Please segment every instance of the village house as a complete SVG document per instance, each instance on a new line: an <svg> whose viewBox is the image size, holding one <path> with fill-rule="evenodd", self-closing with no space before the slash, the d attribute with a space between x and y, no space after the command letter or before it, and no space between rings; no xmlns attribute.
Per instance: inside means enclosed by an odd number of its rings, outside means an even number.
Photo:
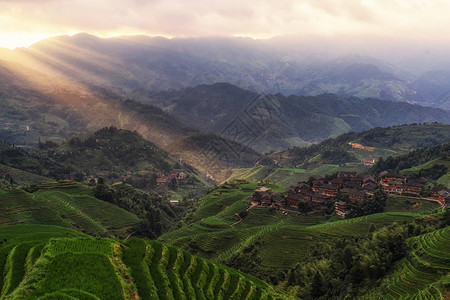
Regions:
<svg viewBox="0 0 450 300"><path fill-rule="evenodd" d="M320 185L317 185L313 186L313 191L320 194L328 196L332 196L334 197L337 193L338 189L336 186L328 184L324 184Z"/></svg>
<svg viewBox="0 0 450 300"><path fill-rule="evenodd" d="M432 192L432 197L438 200L441 205L444 206L449 206L450 204L450 190L445 188L434 188Z"/></svg>
<svg viewBox="0 0 450 300"><path fill-rule="evenodd" d="M338 173L338 178L350 178L347 180L350 180L358 175L357 172L350 172L346 171L342 171Z"/></svg>
<svg viewBox="0 0 450 300"><path fill-rule="evenodd" d="M364 191L350 190L348 193L349 199L352 200L360 201L365 199L369 197L368 196Z"/></svg>
<svg viewBox="0 0 450 300"><path fill-rule="evenodd" d="M312 207L322 211L326 210L328 208L327 205L332 199L332 197L316 193L311 196L311 200L310 204Z"/></svg>
<svg viewBox="0 0 450 300"><path fill-rule="evenodd" d="M404 183L400 181L390 181L390 182L383 184L382 185L384 192L390 194L400 194L404 191L403 190Z"/></svg>
<svg viewBox="0 0 450 300"><path fill-rule="evenodd" d="M329 180L329 184L334 186L338 188L339 189L343 188L345 184L344 180L341 178L335 178L330 181Z"/></svg>
<svg viewBox="0 0 450 300"><path fill-rule="evenodd" d="M362 176L354 172L339 172L337 178L332 179L326 183L321 179L314 180L311 186L305 183L300 183L296 186L291 186L287 188L284 195L277 193L271 193L268 188L262 187L256 190L250 198L262 206L279 208L280 209L298 209L300 202L306 202L316 212L326 212L329 208L338 192L348 196L349 200L354 201L363 201L372 197L377 186L376 180L371 175ZM422 178L412 181L408 181L406 176L399 174L384 172L381 175L380 183L384 191L389 194L396 194L407 193L419 195L423 189L426 180ZM450 203L450 191L443 189L434 189L432 195L442 203L446 204ZM348 204L344 202L340 201L335 204L336 213L342 217L346 215L348 211Z"/></svg>
<svg viewBox="0 0 450 300"><path fill-rule="evenodd" d="M262 199L264 195L268 194L269 190L269 189L265 187L261 187L261 188L255 190L254 194L251 196L251 200L256 202L261 203Z"/></svg>
<svg viewBox="0 0 450 300"><path fill-rule="evenodd" d="M339 201L335 203L335 210L336 214L342 217L345 217L348 212L348 207L347 203L346 203L342 201Z"/></svg>
<svg viewBox="0 0 450 300"><path fill-rule="evenodd" d="M364 183L362 186L362 190L368 194L371 195L373 195L376 188L376 184L371 182L367 182L369 183Z"/></svg>
<svg viewBox="0 0 450 300"><path fill-rule="evenodd" d="M422 191L424 187L424 185L419 183L413 182L408 182L404 184L403 189L403 193L419 195Z"/></svg>
<svg viewBox="0 0 450 300"><path fill-rule="evenodd" d="M364 165L367 166L372 166L374 165L376 160L372 157L370 156L366 158L363 161Z"/></svg>
<svg viewBox="0 0 450 300"><path fill-rule="evenodd" d="M387 184L390 182L402 182L402 183L406 182L406 178L407 178L405 175L393 173L386 173L383 175L381 175L381 183L383 184Z"/></svg>
<svg viewBox="0 0 450 300"><path fill-rule="evenodd" d="M183 172L175 172L173 171L168 174L170 175L166 175L163 173L158 175L160 176L156 179L157 186L158 185L160 185L168 183L171 179L176 179L177 181L178 182L183 180L188 176Z"/></svg>

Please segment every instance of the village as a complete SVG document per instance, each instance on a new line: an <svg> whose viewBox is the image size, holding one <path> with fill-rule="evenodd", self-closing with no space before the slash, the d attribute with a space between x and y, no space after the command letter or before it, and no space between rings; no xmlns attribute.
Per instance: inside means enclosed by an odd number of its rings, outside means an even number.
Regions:
<svg viewBox="0 0 450 300"><path fill-rule="evenodd" d="M348 212L348 203L341 200L335 201L338 194L345 196L351 201L359 201L371 199L379 183L384 192L388 195L408 195L416 197L420 196L427 182L425 178L415 179L411 179L404 175L386 172L382 172L379 176L380 180L376 181L373 176L357 174L356 172L338 172L337 177L325 182L324 178L319 178L313 181L311 185L304 183L300 183L296 186L292 186L286 189L284 195L277 192L271 192L268 188L264 187L255 190L254 194L250 198L254 206L270 207L281 210L294 211L306 213L329 213L333 206L337 215L345 217ZM450 205L450 190L443 188L435 188L430 196L431 200L438 201L444 207Z"/></svg>

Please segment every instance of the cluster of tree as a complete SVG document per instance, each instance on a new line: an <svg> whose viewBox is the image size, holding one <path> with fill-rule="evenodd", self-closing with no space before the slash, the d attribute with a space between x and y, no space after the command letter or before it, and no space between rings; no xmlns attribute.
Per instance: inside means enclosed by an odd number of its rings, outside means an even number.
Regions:
<svg viewBox="0 0 450 300"><path fill-rule="evenodd" d="M397 172L401 170L406 169L426 163L432 160L437 159L448 160L450 151L450 142L446 142L441 144L429 147L418 149L415 150L403 155L393 157L389 157L385 159L380 158L378 162L375 164L371 170L371 172L375 174L381 172L385 170L389 170ZM435 178L438 174L442 172L443 167L433 167L436 168L427 171L423 171L423 175L427 175L432 178Z"/></svg>
<svg viewBox="0 0 450 300"><path fill-rule="evenodd" d="M84 139L73 137L60 144L51 141L39 142L39 149L25 149L6 143L0 143L0 163L21 170L59 180L68 178L83 181L87 175L102 175L106 181L126 177L126 182L138 188L151 189L156 187L156 180L162 172L166 174L175 170L184 172L187 176L183 183L194 185L203 185L195 177L196 170L189 166L171 157L164 151L152 143L146 140L136 132L118 129L114 126L101 129ZM180 182L176 182L169 187L176 188Z"/></svg>
<svg viewBox="0 0 450 300"><path fill-rule="evenodd" d="M289 150L289 164L294 167L320 155L324 163L340 164L359 161L356 157L348 152L352 147L347 143L356 141L366 146L376 146L381 145L384 147L391 147L408 144L411 147L417 148L433 146L448 140L449 136L447 132L444 124L435 123L419 124L414 124L389 127L378 127L362 132L350 132L342 134L336 137L327 139L317 144L314 144L308 147L295 147ZM424 132L425 137L419 135L415 136L408 134L409 131L420 132Z"/></svg>
<svg viewBox="0 0 450 300"><path fill-rule="evenodd" d="M101 129L84 139L77 137L73 137L60 145L52 142L40 143L39 146L46 156L64 164L90 174L97 170L107 170L118 173L138 169L143 164L154 169L163 172L169 172L173 167L174 162L169 163L168 154L152 143L144 139L136 132L118 129L113 126Z"/></svg>
<svg viewBox="0 0 450 300"><path fill-rule="evenodd" d="M383 212L386 206L387 200L387 195L379 184L376 188L372 197L367 199L351 201L347 195L343 195L339 193L336 196L336 201L343 201L347 203L348 207L348 212L345 218L353 218Z"/></svg>
<svg viewBox="0 0 450 300"><path fill-rule="evenodd" d="M162 200L161 196L155 193L149 193L135 188L125 183L113 185L111 186L105 183L101 177L95 187L94 192L95 197L118 206L136 215L142 219L140 226L139 226L134 234L151 238L156 238L168 230L174 225L178 212L173 210L171 206L167 202Z"/></svg>
<svg viewBox="0 0 450 300"><path fill-rule="evenodd" d="M378 229L372 224L367 235L359 237L341 237L333 240L315 244L306 259L288 271L285 279L279 286L295 292L301 299L352 299L366 290L380 284L380 280L390 269L394 262L404 257L409 252L406 243L406 239L450 225L450 211L448 210L439 218L423 218L410 222L403 221Z"/></svg>
<svg viewBox="0 0 450 300"><path fill-rule="evenodd" d="M436 164L431 167L426 169L421 169L410 177L412 178L417 177L417 178L424 177L429 179L430 180L436 180L445 175L449 170L450 169L446 166L441 164Z"/></svg>
<svg viewBox="0 0 450 300"><path fill-rule="evenodd" d="M348 132L350 133L345 133L334 138L327 139L318 144L314 144L308 147L295 147L289 150L290 154L293 158L291 162L292 166L298 165L320 154L324 159L328 159L333 160L333 151L338 151L338 164L348 162L354 157L348 156L345 153L343 156L343 151L347 152L345 149L347 142L354 139L357 137L357 133L353 132Z"/></svg>

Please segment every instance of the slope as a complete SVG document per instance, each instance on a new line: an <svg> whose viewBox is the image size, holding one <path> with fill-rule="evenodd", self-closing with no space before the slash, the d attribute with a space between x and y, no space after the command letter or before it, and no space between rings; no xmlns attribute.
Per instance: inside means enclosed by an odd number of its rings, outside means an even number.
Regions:
<svg viewBox="0 0 450 300"><path fill-rule="evenodd" d="M49 227L37 226L33 228L22 226L1 226L0 237L3 242L0 248L1 254L1 299L56 299L60 298L107 299L269 299L283 299L294 298L278 291L264 282L245 274L191 255L176 248L153 241L138 239L127 241L93 238L74 232L69 232L59 227ZM21 240L13 238L21 233ZM27 238L32 232L35 238ZM50 230L54 235L47 234Z"/></svg>
<svg viewBox="0 0 450 300"><path fill-rule="evenodd" d="M0 190L0 225L23 224L39 224L56 225L74 229L93 235L106 236L118 236L125 237L131 229L138 225L141 221L138 217L127 211L111 204L100 200L94 197L94 193L92 188L73 182L65 182L55 183L49 182L44 184L39 185L34 193L29 193L24 190L19 188L15 188L7 190Z"/></svg>
<svg viewBox="0 0 450 300"><path fill-rule="evenodd" d="M203 131L211 131L226 137L232 129L239 128L237 136L233 136L240 142L247 141L247 145L260 152L277 151L294 146L303 146L329 138L335 137L346 132L368 130L374 127L437 121L444 123L450 123L450 118L448 112L405 103L401 103L371 99L342 98L332 94L321 94L312 97L274 95L261 95L257 93L242 89L228 83L218 83L210 85L202 85L178 90L148 92L146 97L141 97L142 101L155 105L176 116L183 122Z"/></svg>
<svg viewBox="0 0 450 300"><path fill-rule="evenodd" d="M379 161L374 165L373 170L375 172L382 170L391 170L418 177L426 177L433 180L436 180L438 184L449 187L450 185L450 141L438 145L417 149L408 153L394 157L389 157L388 159Z"/></svg>
<svg viewBox="0 0 450 300"><path fill-rule="evenodd" d="M409 84L409 80L414 79L413 75L400 70L385 62L374 58L360 55L346 55L339 57L334 53L323 54L323 49L333 49L347 43L324 41L329 47L318 46L317 41L305 40L300 48L293 42L286 43L283 39L257 40L246 38L177 38L167 39L159 37L132 36L103 39L84 33L71 36L62 36L41 41L26 49L18 49L9 53L11 58L31 66L48 74L62 76L67 79L107 86L112 89L139 94L145 94L146 90L182 88L202 84L211 84L217 82L229 82L246 89L274 93L313 95L324 93L338 93L342 96L371 97L400 101L409 100L415 96L415 86L422 95L432 92L433 88L425 84ZM420 101L429 104L427 97L415 97ZM340 48L336 53L342 53Z"/></svg>
<svg viewBox="0 0 450 300"><path fill-rule="evenodd" d="M378 172L390 169L396 169L396 165L390 165L393 160L389 157L408 153L412 150L424 147L435 146L450 140L450 125L438 123L425 123L379 128L379 127L359 133L353 132L346 133L339 136L308 147L295 147L284 151L267 154L278 166L263 166L259 165L251 168L241 168L233 170L228 180L241 179L252 181L264 180L277 183L286 187L303 181L307 181L310 176L318 176L330 175L340 171L365 172L370 169L370 165L365 165L365 158L377 160L384 159L379 163L380 167L375 167ZM422 168L429 168L436 164L446 164L442 155L432 156L437 161L426 164L432 158L425 160L416 157L410 161L424 164ZM415 171L411 169L403 172L410 173ZM446 177L439 181L446 183ZM409 168L405 164L402 169Z"/></svg>
<svg viewBox="0 0 450 300"><path fill-rule="evenodd" d="M448 298L450 278L450 227L445 228L412 238L408 240L408 244L411 249L408 255L397 263L392 271L382 280L381 288L368 294L364 299L380 297L384 299L444 299Z"/></svg>
<svg viewBox="0 0 450 300"><path fill-rule="evenodd" d="M254 183L247 183L243 181L234 181L220 186L200 200L196 207L185 221L187 225L161 236L159 240L175 245L195 254L219 262L228 262L239 253L253 253L253 258L258 267L252 270L253 274L266 278L282 269L291 267L304 258L310 246L319 241L323 241L329 238L341 236L355 236L367 234L372 223L378 227L402 220L411 220L419 216L422 208L403 203L401 207L390 204L390 198L387 206L392 207L392 211L353 219L333 222L327 222L327 217L320 215L301 215L296 212L284 212L262 207L255 207L247 210L250 206L249 196L253 194L254 190L262 185ZM263 184L273 191L283 192L284 188L271 184ZM246 215L240 223L233 226L229 226L239 220L236 214ZM251 264L242 263L240 267L249 272L246 268ZM431 206L439 208L434 202ZM242 214L245 210L249 214ZM409 212L398 212L407 210Z"/></svg>

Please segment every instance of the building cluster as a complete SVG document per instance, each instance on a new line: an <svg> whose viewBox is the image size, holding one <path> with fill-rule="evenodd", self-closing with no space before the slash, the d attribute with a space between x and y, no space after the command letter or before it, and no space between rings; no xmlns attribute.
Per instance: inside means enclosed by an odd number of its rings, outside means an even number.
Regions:
<svg viewBox="0 0 450 300"><path fill-rule="evenodd" d="M159 174L159 176L156 180L157 185L161 185L169 183L172 179L176 179L178 181L176 182L181 181L185 179L187 175L183 172L177 172L173 171L175 172L171 172L168 174Z"/></svg>
<svg viewBox="0 0 450 300"><path fill-rule="evenodd" d="M436 199L442 206L450 206L450 189L442 188L434 188L432 191L432 197Z"/></svg>
<svg viewBox="0 0 450 300"><path fill-rule="evenodd" d="M420 194L424 188L427 179L422 178L415 180L410 180L407 176L400 174L386 172L382 172L380 175L380 183L382 186L384 191L388 194L403 194L420 195Z"/></svg>
<svg viewBox="0 0 450 300"><path fill-rule="evenodd" d="M312 210L318 212L324 212L328 210L338 192L344 195L348 195L350 200L363 200L371 197L376 187L376 182L372 176L363 176L359 175L355 172L339 172L338 177L326 182L322 179L314 180L311 186L305 183L301 183L296 186L292 186L287 189L283 195L279 193L273 193L264 187L257 189L250 199L262 206L291 210L299 210L299 203L307 203ZM346 213L346 205L344 202L335 206L337 213Z"/></svg>

